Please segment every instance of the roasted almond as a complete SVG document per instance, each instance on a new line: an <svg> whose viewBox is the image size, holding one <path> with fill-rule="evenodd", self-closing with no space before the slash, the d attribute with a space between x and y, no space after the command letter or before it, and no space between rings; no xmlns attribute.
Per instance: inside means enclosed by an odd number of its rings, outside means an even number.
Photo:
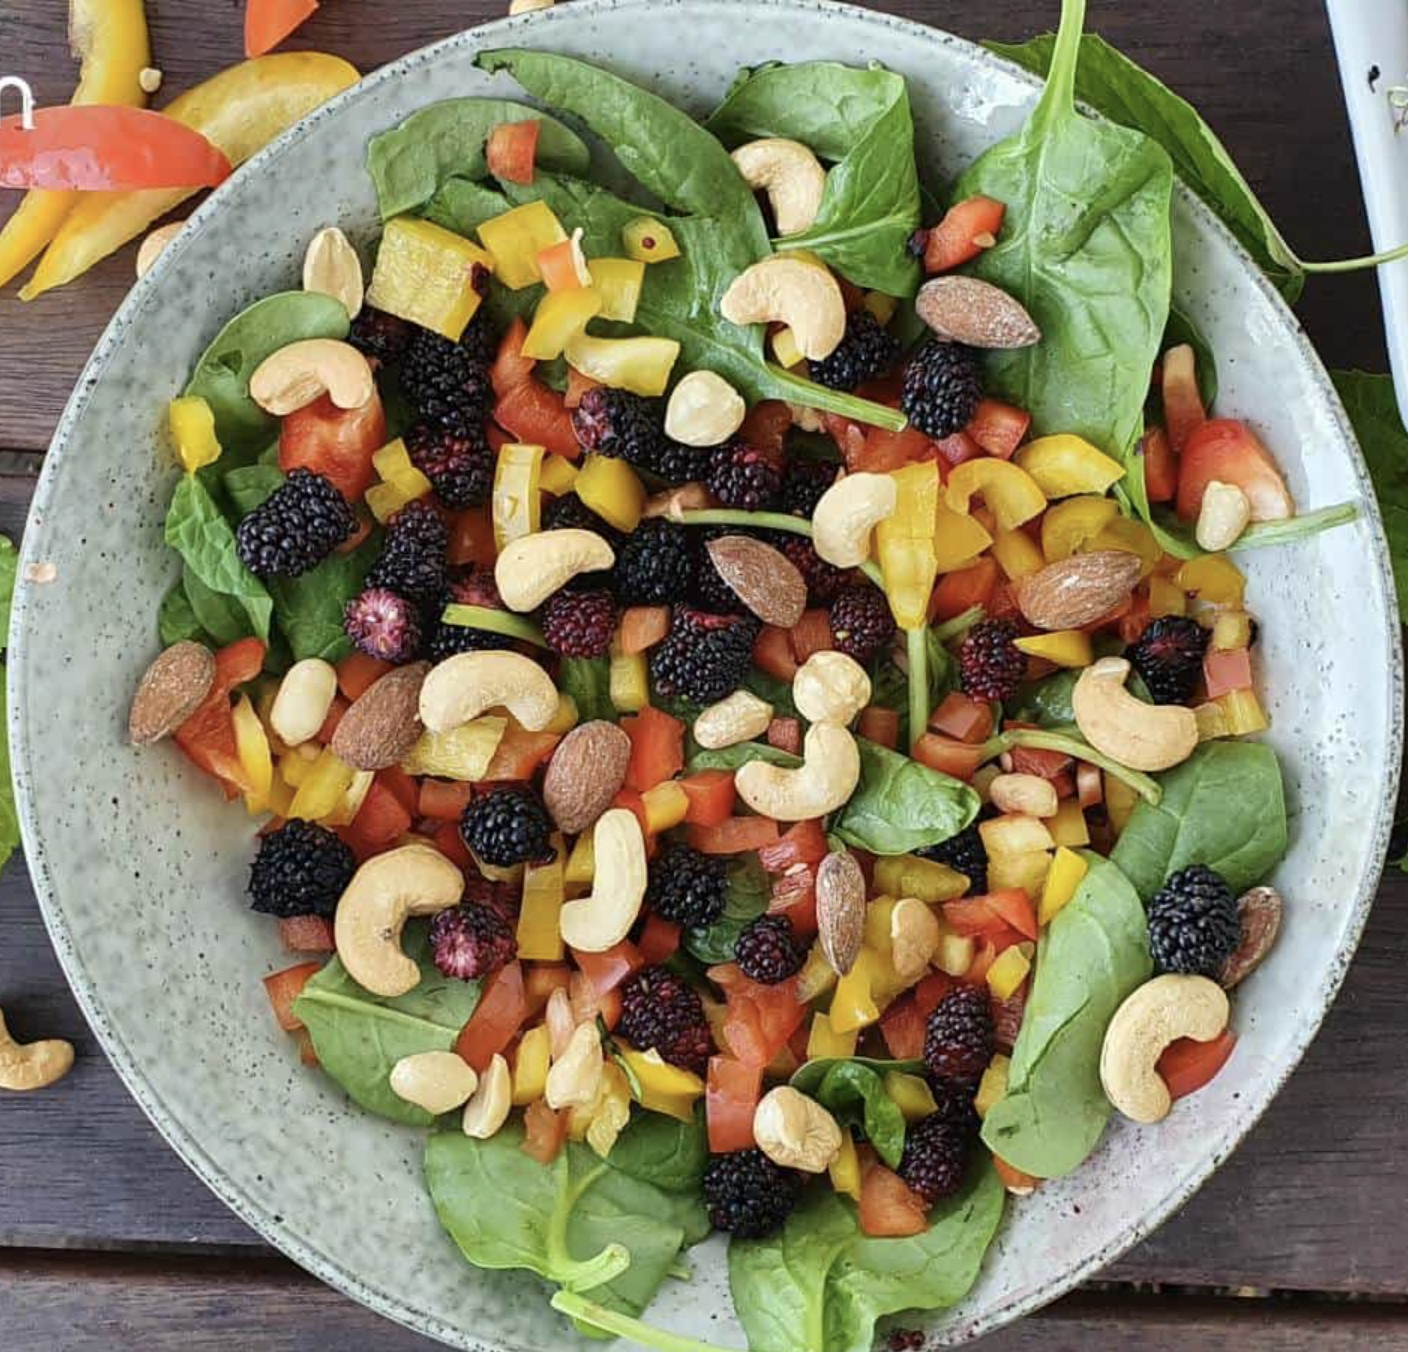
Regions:
<svg viewBox="0 0 1408 1352"><path fill-rule="evenodd" d="M617 725L595 719L571 729L556 747L547 768L543 784L544 803L558 828L568 834L577 834L590 828L611 805L624 782L631 753L631 740Z"/></svg>
<svg viewBox="0 0 1408 1352"><path fill-rule="evenodd" d="M1224 989L1234 988L1261 963L1273 945L1278 934L1283 910L1283 901L1277 890L1266 885L1248 890L1237 900L1241 932L1238 945L1219 971L1217 980Z"/></svg>
<svg viewBox="0 0 1408 1352"><path fill-rule="evenodd" d="M146 745L160 740L173 732L193 714L211 690L216 674L215 658L206 647L193 641L181 641L164 650L149 666L139 682L129 713L129 740L134 745Z"/></svg>
<svg viewBox="0 0 1408 1352"><path fill-rule="evenodd" d="M1102 617L1130 595L1139 579L1142 563L1139 555L1119 550L1097 550L1054 562L1019 583L1017 590L1017 601L1022 614L1035 627L1050 631L1078 628Z"/></svg>
<svg viewBox="0 0 1408 1352"><path fill-rule="evenodd" d="M833 852L827 854L818 867L816 886L817 916L820 942L827 961L839 975L844 976L852 969L861 952L866 912L866 885L864 875L857 860L848 852Z"/></svg>
<svg viewBox="0 0 1408 1352"><path fill-rule="evenodd" d="M765 623L790 629L800 621L806 605L807 585L799 570L785 555L773 547L751 537L739 535L727 535L711 541L707 547L710 558L723 580L750 611Z"/></svg>
<svg viewBox="0 0 1408 1352"><path fill-rule="evenodd" d="M963 275L950 275L931 279L920 288L915 300L916 313L938 336L946 340L984 349L1012 349L1032 346L1041 340L1041 332L1023 305L1003 290L985 281Z"/></svg>
<svg viewBox="0 0 1408 1352"><path fill-rule="evenodd" d="M337 757L358 771L374 771L400 764L410 753L424 730L418 708L421 687L430 668L428 663L419 662L396 668L379 678L347 709L333 734L331 749Z"/></svg>

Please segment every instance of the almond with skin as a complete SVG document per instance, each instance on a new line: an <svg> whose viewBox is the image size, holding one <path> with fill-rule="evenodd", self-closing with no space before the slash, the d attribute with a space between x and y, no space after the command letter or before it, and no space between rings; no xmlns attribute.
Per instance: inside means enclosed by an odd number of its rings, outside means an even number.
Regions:
<svg viewBox="0 0 1408 1352"><path fill-rule="evenodd" d="M631 753L631 740L617 725L595 719L571 729L555 749L543 780L543 797L546 808L560 830L568 834L578 834L591 828L608 808L623 785Z"/></svg>
<svg viewBox="0 0 1408 1352"><path fill-rule="evenodd" d="M1122 550L1097 550L1054 562L1022 581L1017 588L1018 605L1025 619L1037 628L1052 631L1082 627L1102 617L1131 594L1138 581L1142 565L1139 556Z"/></svg>
<svg viewBox="0 0 1408 1352"><path fill-rule="evenodd" d="M849 852L831 852L823 859L818 868L816 886L817 913L820 943L827 961L839 975L844 976L852 969L861 952L867 903L865 878L858 862Z"/></svg>
<svg viewBox="0 0 1408 1352"><path fill-rule="evenodd" d="M1013 349L1032 346L1041 340L1041 332L1023 305L1000 288L976 278L959 275L949 275L931 279L920 288L915 300L916 313L938 336L946 340L981 349Z"/></svg>
<svg viewBox="0 0 1408 1352"><path fill-rule="evenodd" d="M418 708L421 687L430 668L428 663L419 662L396 668L380 677L347 709L333 734L331 749L337 757L358 771L375 771L399 764L408 756L424 731Z"/></svg>
<svg viewBox="0 0 1408 1352"><path fill-rule="evenodd" d="M707 547L710 558L722 578L749 610L765 623L789 629L799 622L805 609L807 594L806 582L794 564L777 549L751 537L736 535L728 535L711 541Z"/></svg>
<svg viewBox="0 0 1408 1352"><path fill-rule="evenodd" d="M1281 923L1283 904L1280 894L1268 885L1249 889L1238 900L1238 910L1241 927L1241 936L1237 947L1224 964L1217 976L1218 983L1225 989L1232 989L1259 966L1275 942Z"/></svg>
<svg viewBox="0 0 1408 1352"><path fill-rule="evenodd" d="M141 678L129 712L129 740L134 745L146 745L158 741L176 731L196 710L210 691L216 675L215 658L206 647L193 641L181 641L164 650L151 664Z"/></svg>

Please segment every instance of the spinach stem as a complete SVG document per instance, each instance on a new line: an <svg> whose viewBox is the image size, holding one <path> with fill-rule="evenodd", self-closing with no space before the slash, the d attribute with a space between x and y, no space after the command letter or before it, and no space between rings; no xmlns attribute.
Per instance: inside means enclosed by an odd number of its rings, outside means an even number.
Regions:
<svg viewBox="0 0 1408 1352"><path fill-rule="evenodd" d="M1359 509L1355 503L1345 502L1282 520L1257 523L1249 526L1231 547L1233 552L1294 542L1353 521L1359 516Z"/></svg>
<svg viewBox="0 0 1408 1352"><path fill-rule="evenodd" d="M1408 257L1408 242L1385 252L1348 259L1319 262L1315 262L1297 259L1297 263L1301 270L1309 274L1327 274L1344 273L1361 270L1386 264Z"/></svg>
<svg viewBox="0 0 1408 1352"><path fill-rule="evenodd" d="M1076 71L1086 9L1086 0L1062 0L1061 15L1057 36L1050 62L1047 88L1039 105L1038 114L1045 108L1073 109Z"/></svg>
<svg viewBox="0 0 1408 1352"><path fill-rule="evenodd" d="M941 624L932 627L932 633L935 641L942 645L962 635L984 618L986 612L982 606L976 604Z"/></svg>
<svg viewBox="0 0 1408 1352"><path fill-rule="evenodd" d="M1107 772L1127 785L1153 806L1158 806L1162 796L1161 786L1150 776L1124 766L1090 746L1083 738L1067 733L1037 729L1010 729L990 738L982 747L984 761L990 760L1017 747L1055 751L1089 763Z"/></svg>
<svg viewBox="0 0 1408 1352"><path fill-rule="evenodd" d="M593 1258L579 1261L572 1258L567 1245L566 1233L569 1216L579 1199L608 1169L604 1163L567 1186L560 1188L545 1238L547 1251L552 1269L551 1278L568 1290L592 1290L611 1281L629 1268L632 1260L630 1251L619 1243L610 1243ZM559 1157L560 1179L566 1171L565 1155Z"/></svg>
<svg viewBox="0 0 1408 1352"><path fill-rule="evenodd" d="M782 367L766 362L766 371L782 397L791 402L846 417L858 422L891 431L901 431L907 424L907 417L898 410L805 380Z"/></svg>
<svg viewBox="0 0 1408 1352"><path fill-rule="evenodd" d="M551 1303L555 1309L582 1323L605 1333L632 1340L641 1346L656 1349L660 1352L732 1352L717 1346L655 1328L629 1316L613 1311L573 1293L561 1291L553 1296Z"/></svg>
<svg viewBox="0 0 1408 1352"><path fill-rule="evenodd" d="M753 512L735 509L718 508L687 510L672 518L682 524L703 526L712 525L736 526L743 528L780 530L808 538L812 537L812 523L808 520L788 514L773 512ZM866 577L883 590L883 576L873 560L867 560L859 567Z"/></svg>
<svg viewBox="0 0 1408 1352"><path fill-rule="evenodd" d="M930 711L928 689L928 633L925 626L920 626L906 631L906 642L908 662L908 698L909 740L911 747L927 728Z"/></svg>

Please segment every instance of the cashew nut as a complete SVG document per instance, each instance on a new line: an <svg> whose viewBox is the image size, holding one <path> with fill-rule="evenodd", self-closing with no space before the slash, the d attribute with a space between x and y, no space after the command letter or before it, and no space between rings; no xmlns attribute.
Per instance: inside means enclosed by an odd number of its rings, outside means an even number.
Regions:
<svg viewBox="0 0 1408 1352"><path fill-rule="evenodd" d="M337 674L332 665L320 658L309 658L295 663L284 676L269 712L269 721L273 731L287 747L296 747L312 739L318 732L327 718L337 692Z"/></svg>
<svg viewBox="0 0 1408 1352"><path fill-rule="evenodd" d="M436 1116L454 1109L465 1103L476 1090L478 1079L476 1072L456 1052L436 1050L408 1055L397 1061L389 1075L390 1088L401 1098Z"/></svg>
<svg viewBox="0 0 1408 1352"><path fill-rule="evenodd" d="M268 413L282 417L301 409L327 393L339 409L354 409L364 406L375 394L373 374L366 357L349 343L328 339L307 339L292 343L275 352L263 361L251 377L249 388L251 398Z"/></svg>
<svg viewBox="0 0 1408 1352"><path fill-rule="evenodd" d="M712 447L724 442L738 430L746 415L746 404L734 387L713 371L699 370L684 376L671 393L665 413L665 433L673 440L692 447Z"/></svg>
<svg viewBox="0 0 1408 1352"><path fill-rule="evenodd" d="M351 318L355 318L362 309L365 291L362 265L355 249L341 230L335 227L327 227L315 234L306 250L303 266L303 288L307 292L324 294L341 302Z"/></svg>
<svg viewBox="0 0 1408 1352"><path fill-rule="evenodd" d="M512 1092L511 1076L507 1062L502 1055L496 1053L465 1106L462 1118L462 1129L465 1135L478 1139L490 1139L502 1128L510 1112Z"/></svg>
<svg viewBox="0 0 1408 1352"><path fill-rule="evenodd" d="M798 711L809 721L834 723L848 725L870 701L872 687L867 672L851 657L836 650L824 650L815 653L802 664L793 679L792 694Z"/></svg>
<svg viewBox="0 0 1408 1352"><path fill-rule="evenodd" d="M1055 816L1059 808L1058 794L1052 782L1033 773L998 774L988 785L988 800L1002 812L1045 818Z"/></svg>
<svg viewBox="0 0 1408 1352"><path fill-rule="evenodd" d="M824 817L844 805L856 788L860 773L859 752L854 738L845 728L829 723L815 723L808 729L803 746L804 764L798 768L786 768L760 761L748 762L737 771L735 785L739 797L756 812L779 821L793 822Z"/></svg>
<svg viewBox="0 0 1408 1352"><path fill-rule="evenodd" d="M47 1087L65 1076L74 1063L74 1048L68 1041L51 1039L25 1044L16 1042L7 1029L2 1011L0 1013L0 1089L11 1091L29 1091Z"/></svg>
<svg viewBox="0 0 1408 1352"><path fill-rule="evenodd" d="M906 897L896 903L891 913L891 957L896 976L907 984L917 981L927 971L940 943L941 931L938 920L928 905L916 898Z"/></svg>
<svg viewBox="0 0 1408 1352"><path fill-rule="evenodd" d="M565 1051L553 1064L546 1078L545 1096L548 1106L554 1110L591 1104L599 1093L604 1073L604 1056L599 1033L594 1022L585 1022L575 1029Z"/></svg>
<svg viewBox="0 0 1408 1352"><path fill-rule="evenodd" d="M796 257L772 256L751 265L733 280L719 304L723 318L736 325L779 322L790 328L801 354L809 360L821 360L831 354L844 336L846 317L844 301L838 283L828 270Z"/></svg>
<svg viewBox="0 0 1408 1352"><path fill-rule="evenodd" d="M644 838L638 818L630 809L614 808L601 815L593 829L594 872L591 894L565 903L559 916L562 939L572 948L584 952L604 952L624 940L640 913L647 882L647 863Z"/></svg>
<svg viewBox="0 0 1408 1352"><path fill-rule="evenodd" d="M1205 1042L1217 1037L1227 1026L1230 1011L1227 995L1217 983L1203 976L1162 975L1144 984L1126 998L1107 1027L1101 1054L1100 1073L1105 1093L1114 1107L1129 1119L1142 1123L1158 1122L1168 1115L1172 1102L1168 1087L1156 1070L1158 1059L1170 1043L1183 1037Z"/></svg>
<svg viewBox="0 0 1408 1352"><path fill-rule="evenodd" d="M838 478L821 497L813 512L813 546L824 561L841 568L859 567L870 557L873 528L895 513L899 501L896 481L887 474L859 472Z"/></svg>
<svg viewBox="0 0 1408 1352"><path fill-rule="evenodd" d="M1103 657L1083 671L1073 691L1072 706L1080 731L1094 748L1133 770L1154 771L1166 769L1187 759L1199 743L1196 714L1185 706L1145 704L1127 691L1124 684L1131 664L1121 657Z"/></svg>
<svg viewBox="0 0 1408 1352"><path fill-rule="evenodd" d="M825 187L826 173L816 155L803 143L783 138L764 138L741 145L732 152L732 158L749 187L766 192L779 236L783 237L804 232L814 224L820 209Z"/></svg>
<svg viewBox="0 0 1408 1352"><path fill-rule="evenodd" d="M1252 509L1248 496L1239 486L1212 479L1206 485L1195 529L1195 538L1200 548L1215 553L1229 549L1241 535L1251 520Z"/></svg>
<svg viewBox="0 0 1408 1352"><path fill-rule="evenodd" d="M693 725L693 735L701 747L712 750L720 749L757 738L766 732L773 716L773 706L750 692L741 689L724 699L706 708L697 716Z"/></svg>
<svg viewBox="0 0 1408 1352"><path fill-rule="evenodd" d="M526 731L544 731L558 714L558 691L545 670L529 658L515 652L492 650L457 654L436 665L423 681L419 696L419 712L422 723L433 733L449 732L494 707L504 707Z"/></svg>
<svg viewBox="0 0 1408 1352"><path fill-rule="evenodd" d="M615 564L615 552L602 536L590 530L570 528L537 532L517 538L504 546L495 564L495 581L504 604L511 610L521 613L532 611L569 581L580 574L608 569Z"/></svg>
<svg viewBox="0 0 1408 1352"><path fill-rule="evenodd" d="M772 1089L756 1107L753 1125L754 1136L759 1149L780 1166L814 1174L824 1173L839 1155L843 1139L841 1129L830 1112L817 1102L792 1087L784 1085Z"/></svg>
<svg viewBox="0 0 1408 1352"><path fill-rule="evenodd" d="M413 916L430 915L458 904L464 890L464 878L458 867L430 845L409 844L376 856L361 865L343 893L336 910L334 930L337 954L352 978L374 994L387 997L401 996L414 988L420 980L420 967L399 948L404 921Z"/></svg>

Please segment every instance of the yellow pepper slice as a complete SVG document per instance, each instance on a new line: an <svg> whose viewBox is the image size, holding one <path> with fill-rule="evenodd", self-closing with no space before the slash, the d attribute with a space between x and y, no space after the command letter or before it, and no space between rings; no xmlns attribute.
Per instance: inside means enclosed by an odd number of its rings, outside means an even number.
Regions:
<svg viewBox="0 0 1408 1352"><path fill-rule="evenodd" d="M252 787L246 795L246 806L251 816L269 810L273 776L272 756L266 732L247 694L241 694L232 712L237 757Z"/></svg>
<svg viewBox="0 0 1408 1352"><path fill-rule="evenodd" d="M680 344L674 340L651 336L616 338L596 337L580 331L567 339L564 350L569 365L582 374L614 388L620 388L647 397L658 397L664 393L672 370L680 353Z"/></svg>
<svg viewBox="0 0 1408 1352"><path fill-rule="evenodd" d="M144 107L147 98L139 83L140 72L151 64L151 52L143 0L70 0L69 34L71 48L81 64L79 81L70 104ZM0 287L4 286L40 254L56 234L80 196L76 192L35 190L28 193L0 232Z"/></svg>
<svg viewBox="0 0 1408 1352"><path fill-rule="evenodd" d="M642 515L646 499L645 487L625 459L603 456L589 456L574 480L574 488L581 502L619 530L629 532L634 530Z"/></svg>
<svg viewBox="0 0 1408 1352"><path fill-rule="evenodd" d="M547 292L537 306L532 322L521 348L521 356L550 361L560 356L569 342L584 331L588 322L600 312L602 303L599 293L592 287L580 287L569 290Z"/></svg>
<svg viewBox="0 0 1408 1352"><path fill-rule="evenodd" d="M980 458L965 462L954 469L949 478L946 491L947 505L956 512L967 514L973 495L981 495L994 516L998 530L1011 530L1038 515L1046 507L1046 498L1037 482L1015 463L993 458Z"/></svg>
<svg viewBox="0 0 1408 1352"><path fill-rule="evenodd" d="M476 284L476 271L492 272L494 261L490 254L473 242L428 221L399 218L388 223L380 243L374 273L366 295L367 304L424 327L452 341L458 341L484 299Z"/></svg>
<svg viewBox="0 0 1408 1352"><path fill-rule="evenodd" d="M1046 878L1040 899L1038 918L1040 925L1046 925L1071 901L1088 871L1088 863L1071 848L1062 847L1057 849Z"/></svg>
<svg viewBox="0 0 1408 1352"><path fill-rule="evenodd" d="M621 258L592 259L588 265L593 287L602 297L601 318L629 323L634 321L645 275L645 264L642 260Z"/></svg>
<svg viewBox="0 0 1408 1352"><path fill-rule="evenodd" d="M884 1073L883 1084L886 1092L900 1110L907 1122L919 1121L937 1111L937 1105L928 1082L920 1076L893 1070Z"/></svg>
<svg viewBox="0 0 1408 1352"><path fill-rule="evenodd" d="M512 1078L512 1104L522 1108L543 1097L550 1065L550 1033L544 1024L525 1031L519 1042L514 1058Z"/></svg>
<svg viewBox="0 0 1408 1352"><path fill-rule="evenodd" d="M931 904L957 899L968 889L968 879L945 864L911 855L880 857L875 861L874 887L888 894L901 897L914 897L926 903Z"/></svg>
<svg viewBox="0 0 1408 1352"><path fill-rule="evenodd" d="M999 530L992 546L992 552L1008 580L1016 581L1033 575L1044 567L1046 562L1042 550L1030 536L1021 530Z"/></svg>
<svg viewBox="0 0 1408 1352"><path fill-rule="evenodd" d="M1061 801L1056 814L1047 820L1048 829L1058 847L1077 848L1088 846L1091 840L1083 809L1077 799L1069 798Z"/></svg>
<svg viewBox="0 0 1408 1352"><path fill-rule="evenodd" d="M1042 520L1041 539L1043 555L1048 563L1063 560L1086 548L1115 520L1119 513L1118 505L1113 499L1093 496L1076 496L1051 506Z"/></svg>
<svg viewBox="0 0 1408 1352"><path fill-rule="evenodd" d="M835 1192L849 1196L858 1202L861 1194L861 1179L858 1152L850 1132L843 1132L841 1149L828 1168L829 1179Z"/></svg>
<svg viewBox="0 0 1408 1352"><path fill-rule="evenodd" d="M187 472L191 473L218 460L222 450L215 431L214 415L207 401L202 396L184 396L171 401L168 411L169 425L179 461Z"/></svg>
<svg viewBox="0 0 1408 1352"><path fill-rule="evenodd" d="M987 984L997 999L1005 1000L1013 996L1030 972L1032 964L1029 943L1011 946L1002 952L987 971Z"/></svg>
<svg viewBox="0 0 1408 1352"><path fill-rule="evenodd" d="M897 509L876 527L876 548L888 600L898 626L915 630L926 623L929 602L938 571L935 534L940 485L938 466L933 460L904 466L890 474L897 487Z"/></svg>
<svg viewBox="0 0 1408 1352"><path fill-rule="evenodd" d="M496 545L501 551L507 543L538 531L540 523L540 472L545 451L543 447L519 443L507 443L499 450L491 499L492 521Z"/></svg>
<svg viewBox="0 0 1408 1352"><path fill-rule="evenodd" d="M235 65L176 98L163 112L203 134L238 167L288 128L359 78L356 69L340 58L320 53L298 52L270 55ZM87 193L66 217L27 286L19 294L27 301L76 278L147 229L150 224L194 195L190 190L178 188L116 193Z"/></svg>
<svg viewBox="0 0 1408 1352"><path fill-rule="evenodd" d="M1150 576L1163 558L1163 551L1153 533L1145 523L1124 517L1118 517L1111 520L1095 539L1090 548L1101 550L1121 550L1139 555L1141 559L1141 579Z"/></svg>
<svg viewBox="0 0 1408 1352"><path fill-rule="evenodd" d="M952 572L971 563L992 544L992 535L973 515L954 511L942 497L938 502L935 517L935 551L938 571L942 573Z"/></svg>
<svg viewBox="0 0 1408 1352"><path fill-rule="evenodd" d="M819 1012L814 1014L807 1042L807 1059L828 1058L847 1058L854 1055L858 1039L858 1031L853 1030L845 1034L839 1034L833 1029L829 1016Z"/></svg>
<svg viewBox="0 0 1408 1352"><path fill-rule="evenodd" d="M1051 499L1086 493L1102 494L1124 476L1124 467L1081 437L1071 434L1057 434L1038 438L1019 450L1014 458L1016 464L1032 477L1044 494Z"/></svg>
<svg viewBox="0 0 1408 1352"><path fill-rule="evenodd" d="M1078 668L1090 665L1093 660L1092 642L1089 635L1079 630L1064 630L1045 633L1017 639L1015 645L1021 651L1033 656L1039 657L1065 668Z"/></svg>
<svg viewBox="0 0 1408 1352"><path fill-rule="evenodd" d="M521 959L555 962L563 960L565 949L560 930L560 917L565 895L564 866L565 843L559 834L553 840L555 855L551 862L543 864L529 864L525 871L517 933L518 954Z"/></svg>
<svg viewBox="0 0 1408 1352"><path fill-rule="evenodd" d="M989 1110L1007 1096L1010 1066L1010 1058L1000 1053L993 1057L980 1082L974 1105L979 1117L985 1117Z"/></svg>

